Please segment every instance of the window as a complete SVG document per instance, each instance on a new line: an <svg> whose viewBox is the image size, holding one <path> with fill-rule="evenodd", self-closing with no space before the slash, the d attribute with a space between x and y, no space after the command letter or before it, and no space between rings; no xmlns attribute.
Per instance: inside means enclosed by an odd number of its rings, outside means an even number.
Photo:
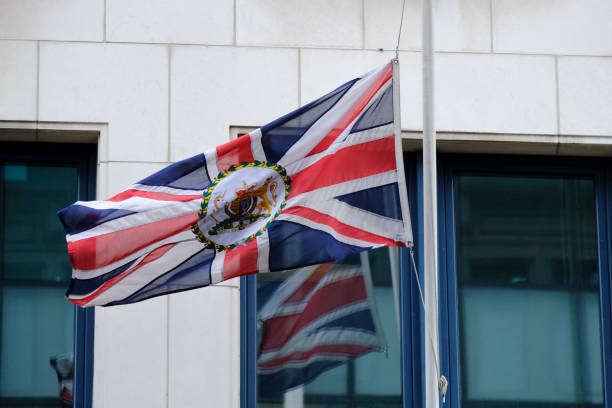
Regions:
<svg viewBox="0 0 612 408"><path fill-rule="evenodd" d="M74 355L76 384L74 384L75 406L90 406L93 352L93 311L78 310L63 298L71 273L71 267L68 259L63 229L55 214L60 209L79 199L94 199L96 147L92 145L71 145L0 143L0 362L0 406L21 406L25 407L58 406L58 379L49 359L66 353Z"/></svg>
<svg viewBox="0 0 612 408"><path fill-rule="evenodd" d="M382 248L360 256L354 256L336 264L326 264L284 272L274 272L257 275L257 290L258 354L257 361L258 407L276 406L289 398L300 398L306 407L323 403L339 407L402 407L401 362L399 327L399 265L396 251Z"/></svg>
<svg viewBox="0 0 612 408"><path fill-rule="evenodd" d="M450 380L445 407L603 407L612 387L612 344L610 286L610 270L612 250L612 165L607 160L508 156L440 155L438 176L440 357L441 371ZM418 291L405 251L400 251L400 316L401 394L385 394L385 387L378 387L379 395L360 393L361 360L366 361L377 353L359 356L323 373L293 394L271 397L258 390L257 357L261 350L261 330L266 328L256 317L267 295L266 288L292 278L297 271L244 278L242 295L243 331L243 352L250 357L242 359L242 407L331 406L338 407L381 406L421 407L424 395L423 374L424 327ZM348 264L364 266L369 263L378 312L389 315L393 290L391 263L383 262L381 249ZM420 177L413 176L421 168L417 156L404 158L410 168L408 180L419 273L424 269L417 256L422 248L422 203ZM391 383L398 378L394 368L373 365L367 371L369 379L388 374ZM389 321L382 324L387 340L391 325ZM300 404L290 405L295 397Z"/></svg>
<svg viewBox="0 0 612 408"><path fill-rule="evenodd" d="M349 257L340 263L319 265L295 270L269 273L245 277L241 279L242 353L241 403L243 407L269 408L274 407L389 407L420 406L422 344L418 336L421 325L421 311L416 283L408 270L409 260L407 250L395 248L380 248ZM409 155L406 162L409 196L412 206L417 200L415 156ZM413 207L411 213L414 221L417 207Z"/></svg>
<svg viewBox="0 0 612 408"><path fill-rule="evenodd" d="M572 160L463 157L445 156L441 161L440 189L441 251L441 349L443 368L450 376L451 391L449 395L451 407L567 407L604 407L604 354L610 353L609 313L610 309L608 256L606 224L610 224L606 210L606 187L605 162Z"/></svg>

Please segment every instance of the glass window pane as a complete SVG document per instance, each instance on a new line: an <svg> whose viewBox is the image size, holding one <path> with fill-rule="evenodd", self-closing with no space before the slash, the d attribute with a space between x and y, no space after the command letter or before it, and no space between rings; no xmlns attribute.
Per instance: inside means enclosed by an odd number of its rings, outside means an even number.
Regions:
<svg viewBox="0 0 612 408"><path fill-rule="evenodd" d="M72 352L74 332L73 323L73 306L64 299L65 288L45 287L19 287L5 286L2 292L2 331L3 335L0 360L1 375L0 380L0 395L7 397L58 397L58 383L56 374L49 361L51 356Z"/></svg>
<svg viewBox="0 0 612 408"><path fill-rule="evenodd" d="M347 385L348 367L347 363L322 372L310 383L305 386L308 394L325 395L335 395L342 391L346 392Z"/></svg>
<svg viewBox="0 0 612 408"><path fill-rule="evenodd" d="M529 406L533 403L586 404L603 405L596 222L593 179L573 177L512 177L493 175L460 174L455 176L456 259L459 305L459 332L462 400L464 406L481 406L494 402L512 402L513 407Z"/></svg>
<svg viewBox="0 0 612 408"><path fill-rule="evenodd" d="M71 273L71 268L66 249L65 233L56 215L57 211L76 201L77 195L77 169L72 167L55 167L20 164L4 165L3 194L3 258L3 280L17 281L30 280L68 283Z"/></svg>
<svg viewBox="0 0 612 408"><path fill-rule="evenodd" d="M360 358L355 360L355 393L365 395L380 395L397 396L401 387L401 364L390 364L390 359L397 359L398 362L401 357L400 340L398 333L396 308L392 287L373 287L383 332L391 334L386 337L387 349L385 353L370 353ZM373 373L385 373L385 375L373 375Z"/></svg>
<svg viewBox="0 0 612 408"><path fill-rule="evenodd" d="M258 407L291 407L296 406L313 407L401 407L401 356L399 330L399 286L399 271L396 266L398 262L390 263L390 256L397 257L397 251L382 248L346 259L343 263L318 265L280 273L261 274L257 276L258 320Z"/></svg>
<svg viewBox="0 0 612 408"><path fill-rule="evenodd" d="M0 387L0 401L6 405L18 400L20 406L32 407L51 403L58 399L58 381L56 372L50 363L50 358L74 352L74 306L65 300L64 295L71 273L71 268L66 249L65 234L56 215L57 211L78 200L77 168L52 166L30 163L2 163L0 167Z"/></svg>

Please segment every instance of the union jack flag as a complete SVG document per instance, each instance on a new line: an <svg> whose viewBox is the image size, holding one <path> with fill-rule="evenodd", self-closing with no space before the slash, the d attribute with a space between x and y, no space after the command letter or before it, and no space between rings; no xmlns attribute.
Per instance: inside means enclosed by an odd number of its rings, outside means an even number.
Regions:
<svg viewBox="0 0 612 408"><path fill-rule="evenodd" d="M245 274L289 269L343 259L350 254L382 246L403 246L412 241L408 212L399 134L398 108L394 104L393 72L398 63L391 62L342 85L330 93L252 132L204 153L176 163L144 179L105 201L78 202L58 212L67 234L68 251L74 274L66 296L69 300L82 307L131 303L164 294L201 287Z"/></svg>
<svg viewBox="0 0 612 408"><path fill-rule="evenodd" d="M276 395L314 380L322 373L347 361L374 351L386 351L386 343L373 298L371 278L357 262L338 264L327 263L317 266L310 266L291 271L286 280L260 281L258 291L258 329L259 351L257 360L258 384L258 394L263 397Z"/></svg>

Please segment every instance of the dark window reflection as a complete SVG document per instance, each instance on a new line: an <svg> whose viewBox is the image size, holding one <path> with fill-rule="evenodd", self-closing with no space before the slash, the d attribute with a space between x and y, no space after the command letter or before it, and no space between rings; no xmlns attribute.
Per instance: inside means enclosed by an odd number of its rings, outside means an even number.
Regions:
<svg viewBox="0 0 612 408"><path fill-rule="evenodd" d="M5 162L0 165L0 407L17 406L24 407L59 406L58 375L50 363L50 358L72 352L74 339L74 307L63 298L71 273L71 268L66 250L65 234L55 212L77 200L77 168ZM68 392L72 393L70 381L65 380L63 397L68 402ZM62 373L65 367L62 361Z"/></svg>
<svg viewBox="0 0 612 408"><path fill-rule="evenodd" d="M257 276L258 332L258 407L401 407L401 377L398 309L399 305L399 270L397 264L397 250L384 248L348 258L342 263L317 265L284 272L261 274Z"/></svg>
<svg viewBox="0 0 612 408"><path fill-rule="evenodd" d="M455 194L456 250L459 309L460 355L462 403L463 407L603 406L598 265L594 183L592 179L575 177L512 177L492 175L461 174L454 177Z"/></svg>

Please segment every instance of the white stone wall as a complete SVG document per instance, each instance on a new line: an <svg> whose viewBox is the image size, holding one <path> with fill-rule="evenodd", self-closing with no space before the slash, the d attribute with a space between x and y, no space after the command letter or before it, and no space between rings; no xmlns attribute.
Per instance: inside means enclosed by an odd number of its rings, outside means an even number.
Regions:
<svg viewBox="0 0 612 408"><path fill-rule="evenodd" d="M355 76L389 60L395 45L402 0L119 0L0 0L0 125L83 129L99 128L98 198L106 198L161 167L229 140L229 126L259 126L324 93ZM436 118L441 140L508 141L508 151L554 154L584 152L612 156L612 1L601 0L436 0ZM218 286L155 299L131 306L96 309L94 407L239 407L239 286L234 280ZM407 0L400 48L403 128L417 135L422 126L421 91L421 37L420 0Z"/></svg>

